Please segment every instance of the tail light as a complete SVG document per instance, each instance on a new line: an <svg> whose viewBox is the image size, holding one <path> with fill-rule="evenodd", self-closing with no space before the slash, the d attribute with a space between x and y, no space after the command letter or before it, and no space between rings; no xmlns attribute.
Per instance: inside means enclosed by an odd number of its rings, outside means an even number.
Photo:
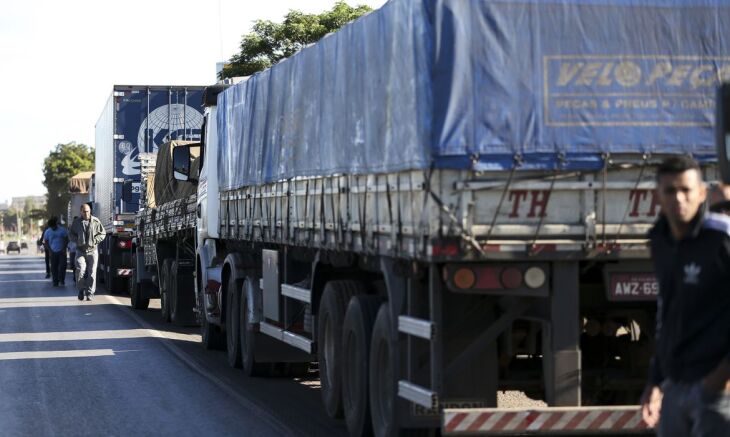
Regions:
<svg viewBox="0 0 730 437"><path fill-rule="evenodd" d="M503 269L500 276L501 282L504 288L511 289L520 288L523 284L523 276L520 270L516 267L510 267Z"/></svg>
<svg viewBox="0 0 730 437"><path fill-rule="evenodd" d="M130 249L132 246L132 241L130 240L119 240L118 243L118 247L122 249Z"/></svg>
<svg viewBox="0 0 730 437"><path fill-rule="evenodd" d="M468 268L460 268L456 270L453 276L453 282L456 287L460 289L470 289L475 285L476 281L476 274L472 269Z"/></svg>
<svg viewBox="0 0 730 437"><path fill-rule="evenodd" d="M530 288L534 289L542 287L546 283L547 276L545 272L542 268L538 267L530 267L525 271L524 280L526 285Z"/></svg>
<svg viewBox="0 0 730 437"><path fill-rule="evenodd" d="M464 264L460 265L447 265L444 270L444 278L455 291L469 291L474 292L494 290L507 290L524 289L536 290L543 289L547 282L547 266L531 266L510 264L504 265L491 265L487 266L476 264Z"/></svg>

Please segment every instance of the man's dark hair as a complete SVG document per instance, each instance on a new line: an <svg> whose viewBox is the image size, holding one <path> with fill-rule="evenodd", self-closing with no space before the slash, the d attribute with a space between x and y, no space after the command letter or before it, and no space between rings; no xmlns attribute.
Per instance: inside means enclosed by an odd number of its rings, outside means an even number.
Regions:
<svg viewBox="0 0 730 437"><path fill-rule="evenodd" d="M685 155L678 155L669 157L663 160L658 167L656 175L657 180L664 175L677 175L689 170L697 170L701 177L701 170L699 164L692 157Z"/></svg>
<svg viewBox="0 0 730 437"><path fill-rule="evenodd" d="M48 220L48 226L51 227L56 227L58 223L57 219L54 217L53 217Z"/></svg>

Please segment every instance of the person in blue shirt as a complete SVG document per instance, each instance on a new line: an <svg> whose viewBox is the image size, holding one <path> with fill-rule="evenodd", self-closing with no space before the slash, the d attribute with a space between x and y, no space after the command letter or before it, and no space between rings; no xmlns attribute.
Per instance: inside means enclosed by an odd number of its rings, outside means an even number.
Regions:
<svg viewBox="0 0 730 437"><path fill-rule="evenodd" d="M65 286L66 266L66 248L68 244L68 233L65 227L59 225L58 220L54 217L49 220L49 228L44 232L43 239L50 251L51 273L53 286Z"/></svg>

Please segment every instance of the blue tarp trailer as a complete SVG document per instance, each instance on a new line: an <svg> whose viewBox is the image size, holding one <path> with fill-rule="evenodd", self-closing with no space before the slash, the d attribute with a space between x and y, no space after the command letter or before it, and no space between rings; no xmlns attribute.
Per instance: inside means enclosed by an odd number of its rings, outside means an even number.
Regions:
<svg viewBox="0 0 730 437"><path fill-rule="evenodd" d="M730 77L730 1L394 0L273 67L223 91L206 111L205 153L198 188L198 280L207 287L200 295L206 345L227 340L229 364L240 362L250 375L272 350L256 348L266 336L310 357L286 357L293 362L318 360L325 410L334 417L342 406L351 434L394 435L401 429L441 427L443 434L648 433L638 406L621 406L640 399L655 339L657 286L646 237L660 213L653 166L666 155L689 153L703 161L702 172L711 181L715 167L714 122L716 85ZM357 332L344 322L340 331L335 320L366 320ZM247 327L243 336L236 319L223 315L240 314Z"/></svg>
<svg viewBox="0 0 730 437"><path fill-rule="evenodd" d="M484 170L510 169L518 161L521 169L595 169L603 167L605 155L630 154L690 153L702 160L714 159L714 93L719 81L730 79L730 2L717 0L624 1L573 0L568 1L440 0L392 0L384 6L277 65L224 92L219 101L218 131L226 133L218 153L221 188L227 189L299 176L380 173L433 167Z"/></svg>

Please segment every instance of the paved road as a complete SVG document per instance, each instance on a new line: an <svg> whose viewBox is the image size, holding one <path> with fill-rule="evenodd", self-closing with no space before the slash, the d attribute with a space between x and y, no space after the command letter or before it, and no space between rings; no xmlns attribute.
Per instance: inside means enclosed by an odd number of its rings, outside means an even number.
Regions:
<svg viewBox="0 0 730 437"><path fill-rule="evenodd" d="M178 328L162 323L158 307L145 311L132 311L124 297L99 295L93 302L78 302L70 277L65 288L54 288L45 278L42 258L28 255L0 255L0 432L3 436L128 435L257 435L344 435L346 430L342 423L328 419L322 408L316 375L300 380L285 378L248 379L240 371L227 367L224 352L204 351L196 328Z"/></svg>

